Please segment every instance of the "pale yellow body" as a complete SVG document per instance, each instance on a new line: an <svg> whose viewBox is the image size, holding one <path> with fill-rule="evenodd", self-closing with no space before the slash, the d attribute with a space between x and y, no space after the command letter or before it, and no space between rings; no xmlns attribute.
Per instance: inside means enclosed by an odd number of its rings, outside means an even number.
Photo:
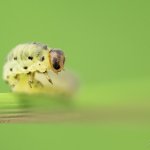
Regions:
<svg viewBox="0 0 150 150"><path fill-rule="evenodd" d="M21 44L14 48L8 55L6 64L4 65L4 69L3 76L4 80L9 81L9 78L13 77L19 74L26 74L30 72L36 72L34 71L45 72L46 70L50 70L49 55L49 51L44 49L43 50L43 46L38 44L39 45L35 44L31 43L32 44ZM42 63L40 60L44 55L44 60ZM28 59L29 55L30 56L34 58L31 60ZM24 69L24 67L29 67L26 69ZM17 58L17 60L13 59L16 58ZM13 70L10 70L11 69Z"/></svg>
<svg viewBox="0 0 150 150"><path fill-rule="evenodd" d="M38 43L28 43L26 44L21 44L15 47L8 55L7 60L4 66L3 73L3 77L6 82L11 86L12 90L13 91L17 92L30 93L51 93L49 94L56 93L64 93L68 94L72 92L75 86L75 81L67 72L67 74L63 71L63 67L65 58L64 59L64 54L61 50L57 50L50 48L49 48L45 45ZM60 65L60 69L59 67L58 65ZM60 74L57 73L60 72ZM57 64L54 63L59 63Z"/></svg>
<svg viewBox="0 0 150 150"><path fill-rule="evenodd" d="M4 80L8 82L11 85L16 85L16 81L17 83L19 79L15 80L17 76L19 76L23 74L26 75L30 73L39 72L41 72L42 73L51 69L51 66L49 60L50 55L49 54L50 48L49 48L45 45L44 45L37 43L29 43L25 44L21 44L15 47L8 55L7 60L4 66L3 75ZM44 60L43 61L40 59L44 58ZM32 58L32 60L30 59L28 58Z"/></svg>

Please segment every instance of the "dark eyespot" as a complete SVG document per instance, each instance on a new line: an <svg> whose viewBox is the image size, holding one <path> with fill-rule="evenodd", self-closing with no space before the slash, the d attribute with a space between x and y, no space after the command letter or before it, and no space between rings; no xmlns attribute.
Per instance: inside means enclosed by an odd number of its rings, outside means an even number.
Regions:
<svg viewBox="0 0 150 150"><path fill-rule="evenodd" d="M28 57L29 60L33 60L33 57L31 56Z"/></svg>
<svg viewBox="0 0 150 150"><path fill-rule="evenodd" d="M14 57L14 60L17 60L17 57Z"/></svg>
<svg viewBox="0 0 150 150"><path fill-rule="evenodd" d="M60 69L60 66L57 58L53 58L53 68L57 70Z"/></svg>
<svg viewBox="0 0 150 150"><path fill-rule="evenodd" d="M10 71L13 71L12 67L11 69L10 67Z"/></svg>
<svg viewBox="0 0 150 150"><path fill-rule="evenodd" d="M24 66L24 69L28 69L28 67L26 66Z"/></svg>
<svg viewBox="0 0 150 150"><path fill-rule="evenodd" d="M58 62L55 62L53 65L54 69L58 70L59 68L60 70L60 64L59 66Z"/></svg>

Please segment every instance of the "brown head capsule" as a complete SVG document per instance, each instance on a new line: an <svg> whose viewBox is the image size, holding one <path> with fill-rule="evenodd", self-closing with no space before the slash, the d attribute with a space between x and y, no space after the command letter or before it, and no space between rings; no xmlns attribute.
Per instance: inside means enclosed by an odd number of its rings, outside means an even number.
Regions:
<svg viewBox="0 0 150 150"><path fill-rule="evenodd" d="M65 57L63 51L59 50L53 50L55 49L51 50L50 51L50 62L52 70L56 73L57 73L63 70L64 69Z"/></svg>

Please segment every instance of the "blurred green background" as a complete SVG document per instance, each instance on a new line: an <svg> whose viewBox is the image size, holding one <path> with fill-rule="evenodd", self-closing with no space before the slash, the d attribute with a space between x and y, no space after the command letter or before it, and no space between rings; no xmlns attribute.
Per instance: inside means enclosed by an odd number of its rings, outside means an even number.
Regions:
<svg viewBox="0 0 150 150"><path fill-rule="evenodd" d="M63 49L67 57L66 68L73 70L79 76L81 84L80 99L84 106L88 101L90 104L95 103L111 105L122 104L127 101L134 100L146 104L150 97L150 71L149 67L150 61L149 57L150 55L150 44L149 40L150 36L150 1L146 0L95 0L91 1L81 0L72 1L64 0L8 0L0 0L0 76L2 76L2 69L6 56L10 50L18 44L33 41L45 43L52 47L57 47ZM59 149L69 149L73 148L75 143L79 146L78 149L100 149L98 148L107 149L120 149L120 147L116 147L118 140L122 148L126 149L123 145L134 144L140 149L141 148L135 144L140 142L144 145L149 136L150 130L141 130L145 127L133 131L131 125L127 128L123 127L118 132L118 128L110 125L106 127L91 125L89 129L88 125L73 127L66 128L69 126L62 127L58 125L56 126L49 125L45 128L43 125L36 127L38 125L25 125L21 127L17 125L5 125L1 131L2 145L3 149L14 148L10 145L14 145L15 149L43 149L54 149L55 145ZM0 77L0 92L9 92L8 84L7 86ZM51 146L50 141L55 141ZM37 142L37 144L32 145L33 142ZM112 143L110 147L106 144ZM23 146L18 147L18 143ZM99 140L103 143L101 146ZM128 148L135 149L129 146ZM129 136L131 135L138 135L136 136ZM8 140L7 135L10 139Z"/></svg>
<svg viewBox="0 0 150 150"><path fill-rule="evenodd" d="M1 0L0 5L0 39L1 43L0 50L1 53L0 58L0 67L2 68L7 53L18 44L33 41L37 41L45 43L52 47L57 47L61 48L65 51L67 59L66 63L66 67L74 70L79 73L82 82L90 84L98 84L115 81L122 80L145 78L150 76L150 71L149 67L150 61L149 57L150 53L149 49L150 45L149 40L150 32L149 28L150 24L149 14L150 16L149 1L133 0L128 1L126 0L116 0L112 1L110 0L78 1L80 0L73 1L63 0L59 1L49 0L37 1L33 0L19 1L20 0L7 1ZM8 91L8 86L1 81L0 91L3 92ZM0 69L0 74L2 74L2 69Z"/></svg>

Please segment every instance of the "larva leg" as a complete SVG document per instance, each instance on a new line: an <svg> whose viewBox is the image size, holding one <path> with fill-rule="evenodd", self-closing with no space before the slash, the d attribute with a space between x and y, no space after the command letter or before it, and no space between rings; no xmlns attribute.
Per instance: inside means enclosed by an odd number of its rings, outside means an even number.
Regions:
<svg viewBox="0 0 150 150"><path fill-rule="evenodd" d="M30 73L32 72L28 73L29 78L28 83L30 87L31 89L34 81L34 79L35 73Z"/></svg>
<svg viewBox="0 0 150 150"><path fill-rule="evenodd" d="M31 89L34 85L34 87L43 87L43 84L39 81L35 79L35 73L37 72L32 72L34 73L28 73L29 77L28 83Z"/></svg>
<svg viewBox="0 0 150 150"><path fill-rule="evenodd" d="M53 83L50 77L49 76L47 71L45 72L44 73L44 74L49 82L52 84L53 84Z"/></svg>
<svg viewBox="0 0 150 150"><path fill-rule="evenodd" d="M19 75L17 73L16 75L10 78L10 82L9 82L11 87L14 88L17 84L19 81Z"/></svg>

